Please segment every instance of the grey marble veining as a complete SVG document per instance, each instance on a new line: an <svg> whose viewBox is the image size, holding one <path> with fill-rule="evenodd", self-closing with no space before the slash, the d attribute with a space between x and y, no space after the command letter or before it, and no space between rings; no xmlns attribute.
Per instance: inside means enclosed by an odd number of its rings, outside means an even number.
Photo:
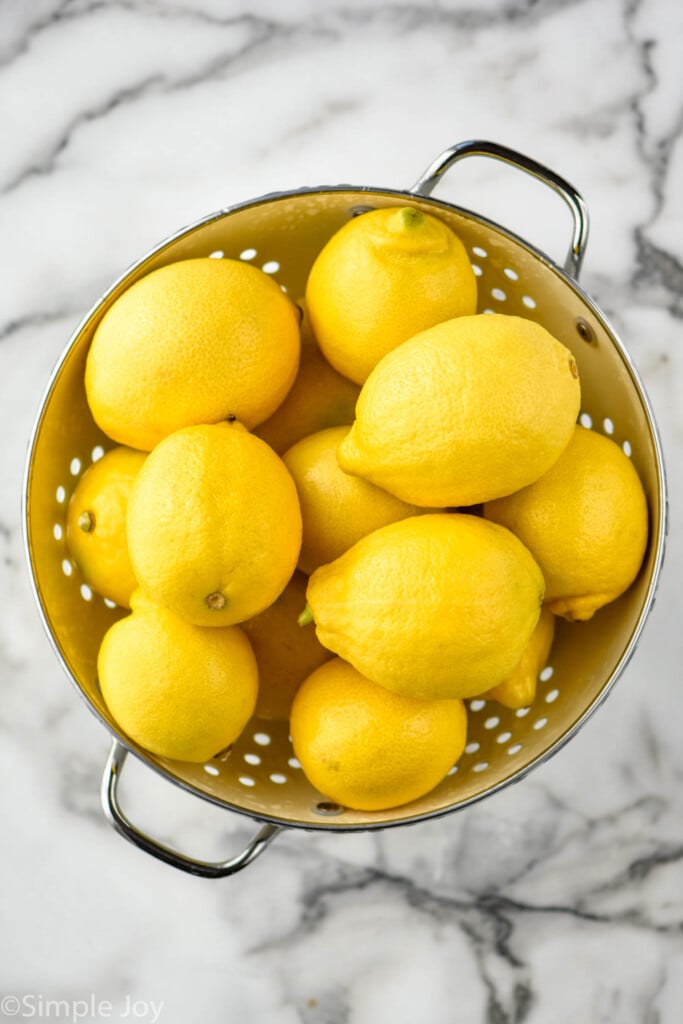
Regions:
<svg viewBox="0 0 683 1024"><path fill-rule="evenodd" d="M5 0L0 6L0 231L3 277L0 292L0 379L4 442L0 449L1 676L0 737L3 795L0 997L1 1018L56 1017L45 1000L64 1000L72 1014L89 999L87 1020L134 1019L163 1021L367 1024L380 1020L437 1024L677 1024L683 1017L683 750L681 742L681 535L683 216L683 80L680 73L683 7L674 0L498 0L394 3L256 0L248 6L221 0ZM186 877L144 856L113 834L100 811L98 789L109 738L62 676L33 606L21 543L20 493L27 438L51 369L79 319L126 266L174 230L216 209L264 193L323 181L407 187L446 145L470 137L493 138L549 164L581 188L590 208L592 226L582 283L612 319L645 380L662 434L670 477L671 527L659 596L636 655L605 706L564 750L522 782L460 813L409 828L345 836L285 832L244 875L215 884ZM220 857L245 844L250 824L178 791L134 764L125 779L125 806L156 835L202 857ZM520 177L488 166L448 176L439 194L505 223L558 258L568 243L567 211Z"/></svg>

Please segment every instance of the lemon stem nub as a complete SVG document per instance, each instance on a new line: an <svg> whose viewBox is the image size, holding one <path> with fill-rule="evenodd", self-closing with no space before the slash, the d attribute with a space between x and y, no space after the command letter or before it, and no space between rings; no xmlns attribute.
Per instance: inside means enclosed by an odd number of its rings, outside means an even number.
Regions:
<svg viewBox="0 0 683 1024"><path fill-rule="evenodd" d="M79 529L84 533L88 533L93 531L95 524L95 518L93 513L86 510L81 513L77 521Z"/></svg>
<svg viewBox="0 0 683 1024"><path fill-rule="evenodd" d="M424 214L419 210L413 207L403 207L400 211L401 218L405 227L409 229L419 226L424 219Z"/></svg>
<svg viewBox="0 0 683 1024"><path fill-rule="evenodd" d="M212 610L222 610L225 606L227 602L225 596L219 592L214 592L206 596L205 602L208 608Z"/></svg>
<svg viewBox="0 0 683 1024"><path fill-rule="evenodd" d="M311 608L307 602L304 610L300 614L297 619L299 626L303 627L308 625L314 622L314 617Z"/></svg>

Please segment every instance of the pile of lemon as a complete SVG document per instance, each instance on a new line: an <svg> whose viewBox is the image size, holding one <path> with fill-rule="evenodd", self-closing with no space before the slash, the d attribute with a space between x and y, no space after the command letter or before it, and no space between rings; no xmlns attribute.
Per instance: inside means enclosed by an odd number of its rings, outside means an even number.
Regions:
<svg viewBox="0 0 683 1024"><path fill-rule="evenodd" d="M164 758L203 762L230 748L253 714L289 720L294 750L308 779L325 796L353 809L376 810L415 800L439 783L464 751L467 727L465 698L482 695L513 708L529 704L552 643L555 615L585 620L632 585L644 557L648 528L646 497L632 463L613 441L577 425L581 386L572 353L536 322L515 316L477 314L477 285L464 245L443 222L412 207L378 209L351 220L326 243L310 269L305 298L297 307L269 275L241 260L205 258L175 262L149 273L117 298L102 317L89 349L84 382L95 423L117 444L82 476L69 502L67 539L72 557L93 589L131 611L105 633L97 661L102 698L122 730L140 746Z"/></svg>

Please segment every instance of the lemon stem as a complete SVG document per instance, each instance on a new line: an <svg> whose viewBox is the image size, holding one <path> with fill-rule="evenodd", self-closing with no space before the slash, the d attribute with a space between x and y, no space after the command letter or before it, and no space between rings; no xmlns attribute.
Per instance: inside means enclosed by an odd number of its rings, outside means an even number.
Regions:
<svg viewBox="0 0 683 1024"><path fill-rule="evenodd" d="M79 529L83 532L88 533L94 529L95 523L95 518L92 512L86 510L81 513L77 521Z"/></svg>
<svg viewBox="0 0 683 1024"><path fill-rule="evenodd" d="M212 610L222 610L226 604L226 598L221 592L214 592L206 596L205 601L208 608Z"/></svg>
<svg viewBox="0 0 683 1024"><path fill-rule="evenodd" d="M419 210L413 207L403 207L400 211L400 216L405 228L412 229L420 225L424 218L424 214Z"/></svg>
<svg viewBox="0 0 683 1024"><path fill-rule="evenodd" d="M314 617L311 609L308 603L306 603L305 607L298 617L298 622L299 626L303 627L308 625L314 622Z"/></svg>

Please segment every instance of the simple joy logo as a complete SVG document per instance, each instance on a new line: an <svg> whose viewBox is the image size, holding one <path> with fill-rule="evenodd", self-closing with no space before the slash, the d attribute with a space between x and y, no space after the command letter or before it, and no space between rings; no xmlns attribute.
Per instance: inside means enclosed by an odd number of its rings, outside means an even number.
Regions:
<svg viewBox="0 0 683 1024"><path fill-rule="evenodd" d="M163 1000L156 1001L135 998L128 994L118 1001L102 999L91 993L84 997L69 999L50 998L38 993L26 993L21 995L7 994L0 999L0 1012L3 1018L21 1020L35 1019L40 1020L58 1020L78 1024L83 1020L96 1021L104 1020L138 1022L142 1024L158 1024L163 1010Z"/></svg>

